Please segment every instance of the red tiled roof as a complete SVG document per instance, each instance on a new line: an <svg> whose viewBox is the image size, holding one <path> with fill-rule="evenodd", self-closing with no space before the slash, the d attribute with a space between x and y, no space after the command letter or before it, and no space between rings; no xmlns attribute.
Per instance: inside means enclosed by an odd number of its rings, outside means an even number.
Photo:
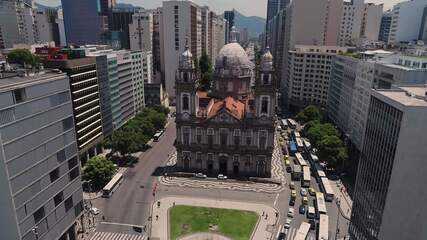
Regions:
<svg viewBox="0 0 427 240"><path fill-rule="evenodd" d="M218 100L212 99L208 107L209 111L207 117L207 118L211 118L216 116L222 109L224 109L231 115L235 118L241 121L244 117L245 111L245 104L229 96L223 100Z"/></svg>

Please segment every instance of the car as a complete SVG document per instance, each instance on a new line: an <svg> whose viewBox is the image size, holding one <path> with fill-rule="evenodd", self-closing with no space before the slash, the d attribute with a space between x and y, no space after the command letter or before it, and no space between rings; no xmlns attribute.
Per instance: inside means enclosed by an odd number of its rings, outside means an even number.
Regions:
<svg viewBox="0 0 427 240"><path fill-rule="evenodd" d="M291 198L289 202L289 204L290 206L294 206L295 204L295 199Z"/></svg>
<svg viewBox="0 0 427 240"><path fill-rule="evenodd" d="M279 234L277 239L280 240L285 240L286 238L286 234L283 232L279 233Z"/></svg>
<svg viewBox="0 0 427 240"><path fill-rule="evenodd" d="M308 204L308 198L307 197L303 197L302 202L305 206L306 205Z"/></svg>
<svg viewBox="0 0 427 240"><path fill-rule="evenodd" d="M304 205L300 205L299 209L299 213L304 215L306 211L306 206Z"/></svg>
<svg viewBox="0 0 427 240"><path fill-rule="evenodd" d="M309 188L308 191L311 196L315 196L316 195L316 191L312 188Z"/></svg>
<svg viewBox="0 0 427 240"><path fill-rule="evenodd" d="M310 206L309 205L307 212L307 218L312 219L316 218L315 217L315 211L314 207Z"/></svg>
<svg viewBox="0 0 427 240"><path fill-rule="evenodd" d="M197 178L199 178L204 179L208 177L204 174L202 173L198 173L194 176Z"/></svg>
<svg viewBox="0 0 427 240"><path fill-rule="evenodd" d="M292 219L288 218L287 217L285 224L284 225L284 229L289 229L292 221Z"/></svg>
<svg viewBox="0 0 427 240"><path fill-rule="evenodd" d="M289 217L293 218L294 216L294 208L289 208L287 215Z"/></svg>
<svg viewBox="0 0 427 240"><path fill-rule="evenodd" d="M291 166L286 166L286 170L289 174L290 172L291 174L292 170Z"/></svg>
<svg viewBox="0 0 427 240"><path fill-rule="evenodd" d="M285 161L285 165L288 166L290 166L290 162L287 158Z"/></svg>
<svg viewBox="0 0 427 240"><path fill-rule="evenodd" d="M300 192L301 196L305 197L306 195L307 197L307 190L303 188L301 188Z"/></svg>
<svg viewBox="0 0 427 240"><path fill-rule="evenodd" d="M93 215L97 215L101 212L100 211L99 209L95 207L91 207L89 210L91 214L92 213Z"/></svg>
<svg viewBox="0 0 427 240"><path fill-rule="evenodd" d="M291 196L292 198L296 198L296 190L291 190Z"/></svg>
<svg viewBox="0 0 427 240"><path fill-rule="evenodd" d="M316 223L314 219L310 219L309 221L310 227L311 230L315 230L316 228Z"/></svg>
<svg viewBox="0 0 427 240"><path fill-rule="evenodd" d="M224 174L219 174L217 178L217 179L222 180L227 180L227 176L223 175Z"/></svg>
<svg viewBox="0 0 427 240"><path fill-rule="evenodd" d="M291 183L290 181L289 186L291 190L295 190L295 185L292 181Z"/></svg>

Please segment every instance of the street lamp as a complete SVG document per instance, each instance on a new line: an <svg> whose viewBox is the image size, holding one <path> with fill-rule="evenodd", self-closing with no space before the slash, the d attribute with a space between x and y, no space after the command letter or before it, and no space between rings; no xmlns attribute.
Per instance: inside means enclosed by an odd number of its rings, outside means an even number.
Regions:
<svg viewBox="0 0 427 240"><path fill-rule="evenodd" d="M38 240L38 235L39 237L38 231L38 227L36 226L32 228L31 231L35 236L36 240Z"/></svg>

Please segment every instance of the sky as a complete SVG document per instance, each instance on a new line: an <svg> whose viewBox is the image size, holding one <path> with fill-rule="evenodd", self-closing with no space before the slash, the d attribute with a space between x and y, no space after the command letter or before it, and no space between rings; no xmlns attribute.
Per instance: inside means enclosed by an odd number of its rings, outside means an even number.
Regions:
<svg viewBox="0 0 427 240"><path fill-rule="evenodd" d="M266 16L266 12L267 0L191 0L200 5L206 5L219 14L225 10L229 10L233 9L233 8L247 16L257 16L265 18ZM161 6L162 0L118 0L118 2L129 3L149 9L154 8ZM384 8L387 9L391 8L396 3L403 1L404 0L365 0L365 2L380 3L384 3ZM60 0L36 0L36 2L43 4L52 6L56 6L60 4Z"/></svg>

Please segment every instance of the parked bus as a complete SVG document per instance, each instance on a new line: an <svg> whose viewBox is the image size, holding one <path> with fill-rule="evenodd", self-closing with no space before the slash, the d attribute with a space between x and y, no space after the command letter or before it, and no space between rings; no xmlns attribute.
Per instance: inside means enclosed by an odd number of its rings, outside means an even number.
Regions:
<svg viewBox="0 0 427 240"><path fill-rule="evenodd" d="M297 153L297 149L296 145L294 141L289 141L290 154L291 153L293 155Z"/></svg>
<svg viewBox="0 0 427 240"><path fill-rule="evenodd" d="M288 120L289 126L291 129L295 129L297 127L297 123L292 119L289 118Z"/></svg>
<svg viewBox="0 0 427 240"><path fill-rule="evenodd" d="M301 167L306 166L308 166L307 162L305 160L302 156L301 153L295 153L295 155L297 162Z"/></svg>
<svg viewBox="0 0 427 240"><path fill-rule="evenodd" d="M164 132L165 131L161 130L159 131L155 134L153 138L154 142L158 142L162 136Z"/></svg>
<svg viewBox="0 0 427 240"><path fill-rule="evenodd" d="M310 170L308 166L304 166L302 167L303 171L303 174L302 187L310 187L310 183L311 179L310 174Z"/></svg>
<svg viewBox="0 0 427 240"><path fill-rule="evenodd" d="M312 154L310 154L310 160L312 164L319 162L319 160L317 156L318 155Z"/></svg>
<svg viewBox="0 0 427 240"><path fill-rule="evenodd" d="M316 211L318 216L320 216L322 214L327 214L326 204L325 201L323 193L319 192L316 192Z"/></svg>
<svg viewBox="0 0 427 240"><path fill-rule="evenodd" d="M300 133L295 130L294 132L293 130L293 136L295 139L300 138L301 138L301 137Z"/></svg>
<svg viewBox="0 0 427 240"><path fill-rule="evenodd" d="M329 219L327 215L321 213L318 226L318 230L317 234L318 238L316 239L321 240L328 240L329 238Z"/></svg>
<svg viewBox="0 0 427 240"><path fill-rule="evenodd" d="M304 147L303 142L301 139L302 138L297 138L295 139L297 147L297 148L299 152L303 152L304 151Z"/></svg>
<svg viewBox="0 0 427 240"><path fill-rule="evenodd" d="M122 181L123 179L123 175L122 173L119 173L115 174L108 184L104 187L102 191L103 195L102 196L106 198L109 198L118 187Z"/></svg>
<svg viewBox="0 0 427 240"><path fill-rule="evenodd" d="M311 147L311 143L309 141L305 140L303 140L304 145L305 149L306 152L309 153L310 153Z"/></svg>
<svg viewBox="0 0 427 240"><path fill-rule="evenodd" d="M281 125L284 130L287 130L289 126L287 121L285 120L287 119L282 119L281 121Z"/></svg>
<svg viewBox="0 0 427 240"><path fill-rule="evenodd" d="M302 222L294 238L294 240L305 240L307 237L308 233L310 229L310 224L306 222Z"/></svg>
<svg viewBox="0 0 427 240"><path fill-rule="evenodd" d="M325 196L325 200L330 202L333 201L334 196L334 192L330 184L329 178L323 177L321 179L321 187L323 192Z"/></svg>

